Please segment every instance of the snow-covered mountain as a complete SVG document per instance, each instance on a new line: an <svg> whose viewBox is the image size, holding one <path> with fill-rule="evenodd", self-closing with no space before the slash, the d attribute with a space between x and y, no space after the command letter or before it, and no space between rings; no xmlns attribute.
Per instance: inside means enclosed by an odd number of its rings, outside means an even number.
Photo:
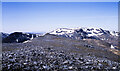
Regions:
<svg viewBox="0 0 120 71"><path fill-rule="evenodd" d="M8 36L2 39L2 42L5 43L20 43L25 42L29 40L32 40L34 38L40 36L36 34L26 33L19 32L15 32L13 33L12 33ZM4 36L3 34L2 36Z"/></svg>
<svg viewBox="0 0 120 71"><path fill-rule="evenodd" d="M49 34L60 35L68 37L71 37L75 35L76 34L77 34L82 37L95 37L103 35L116 36L118 36L118 33L114 31L102 30L104 29L98 28L70 28L72 29L64 28L59 28L61 29L57 29L49 33Z"/></svg>
<svg viewBox="0 0 120 71"><path fill-rule="evenodd" d="M81 40L90 39L103 40L110 43L114 45L118 45L117 44L116 40L118 39L118 32L112 31L104 30L100 28L86 28L80 27L82 28L69 28L71 29L67 28L60 28L53 31L49 33L49 34L61 36L66 37L77 39Z"/></svg>

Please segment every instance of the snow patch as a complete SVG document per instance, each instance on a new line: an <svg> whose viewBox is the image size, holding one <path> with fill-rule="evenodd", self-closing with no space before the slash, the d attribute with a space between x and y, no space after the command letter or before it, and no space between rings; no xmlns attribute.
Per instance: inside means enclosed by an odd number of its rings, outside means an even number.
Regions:
<svg viewBox="0 0 120 71"><path fill-rule="evenodd" d="M27 43L32 41L28 40L26 41L22 42L24 43Z"/></svg>
<svg viewBox="0 0 120 71"><path fill-rule="evenodd" d="M110 34L114 36L118 36L118 33L114 31L110 31Z"/></svg>
<svg viewBox="0 0 120 71"><path fill-rule="evenodd" d="M111 47L113 50L115 48L112 44Z"/></svg>
<svg viewBox="0 0 120 71"><path fill-rule="evenodd" d="M16 42L18 42L18 39L16 39Z"/></svg>
<svg viewBox="0 0 120 71"><path fill-rule="evenodd" d="M34 37L32 34L31 41Z"/></svg>

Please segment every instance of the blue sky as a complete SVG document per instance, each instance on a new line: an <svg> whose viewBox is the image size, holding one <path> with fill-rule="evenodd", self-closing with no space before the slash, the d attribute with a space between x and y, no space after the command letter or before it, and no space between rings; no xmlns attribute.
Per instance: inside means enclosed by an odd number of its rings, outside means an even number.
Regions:
<svg viewBox="0 0 120 71"><path fill-rule="evenodd" d="M2 2L119 2L119 0L2 0Z"/></svg>
<svg viewBox="0 0 120 71"><path fill-rule="evenodd" d="M118 31L118 3L116 2L3 2L2 5L2 10L3 28L3 32L12 32L16 31L31 32L49 32L57 28L68 28L85 27L95 27L102 28L108 30L113 30Z"/></svg>

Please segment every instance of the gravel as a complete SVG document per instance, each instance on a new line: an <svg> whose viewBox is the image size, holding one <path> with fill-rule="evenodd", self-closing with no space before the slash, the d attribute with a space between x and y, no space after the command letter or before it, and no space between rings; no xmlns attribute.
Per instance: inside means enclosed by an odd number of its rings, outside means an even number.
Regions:
<svg viewBox="0 0 120 71"><path fill-rule="evenodd" d="M88 55L84 56L80 54L76 53L68 53L64 51L60 50L56 50L52 48L48 47L47 48L39 47L34 47L34 48L29 47L27 48L21 48L20 50L14 51L7 51L2 53L3 58L2 59L2 63L3 71L28 71L26 70L31 71L65 71L63 70L70 71L78 71L82 70L80 71L96 70L100 69L101 70L105 69L106 70L120 70L120 63L109 60L104 58L100 58L93 56Z"/></svg>

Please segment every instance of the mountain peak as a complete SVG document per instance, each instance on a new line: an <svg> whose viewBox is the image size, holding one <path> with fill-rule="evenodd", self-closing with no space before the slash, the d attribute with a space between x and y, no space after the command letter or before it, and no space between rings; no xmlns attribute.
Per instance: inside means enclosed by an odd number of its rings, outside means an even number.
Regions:
<svg viewBox="0 0 120 71"><path fill-rule="evenodd" d="M101 39L100 35L101 36L107 37L110 36L108 37L118 36L118 33L114 31L103 30L102 28L98 28L88 27L89 28L85 27L80 27L76 28L61 28L54 30L48 34L50 34L57 35L66 37L77 38L75 37L79 38L78 37L82 39L86 39L87 37L87 39L89 38L92 39L90 38L94 39L92 38L97 39ZM103 37L102 39L104 39Z"/></svg>

